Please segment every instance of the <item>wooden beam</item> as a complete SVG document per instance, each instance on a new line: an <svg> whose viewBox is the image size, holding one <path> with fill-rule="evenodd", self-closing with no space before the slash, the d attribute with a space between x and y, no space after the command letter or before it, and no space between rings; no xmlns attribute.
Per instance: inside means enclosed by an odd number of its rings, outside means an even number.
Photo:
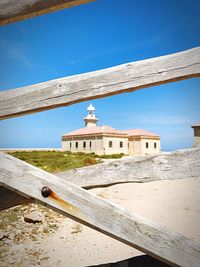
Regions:
<svg viewBox="0 0 200 267"><path fill-rule="evenodd" d="M125 158L118 160L95 165L82 168L75 169L57 173L55 175L75 184L82 187L89 189L93 188L98 187L108 186L121 183L146 182L164 180L180 179L195 178L200 178L200 148L195 149L188 149L165 153L160 153L160 154Z"/></svg>
<svg viewBox="0 0 200 267"><path fill-rule="evenodd" d="M81 222L120 241L136 248L151 256L156 258L173 266L192 267L200 266L200 244L168 229L159 225L153 223L153 222L102 199L85 190L65 181L64 180L13 157L7 154L0 153L0 185L8 188L16 192L33 198L63 214Z"/></svg>
<svg viewBox="0 0 200 267"><path fill-rule="evenodd" d="M0 93L0 119L4 119L27 114L69 105L91 99L94 99L111 95L134 91L143 88L195 77L200 77L200 47L174 54L146 60L125 64L110 68L88 73L58 79L46 82L24 87L13 90L4 91Z"/></svg>
<svg viewBox="0 0 200 267"><path fill-rule="evenodd" d="M96 1L94 0L42 0L1 0L0 3L0 25L11 23L29 18L62 9L80 5L87 3Z"/></svg>

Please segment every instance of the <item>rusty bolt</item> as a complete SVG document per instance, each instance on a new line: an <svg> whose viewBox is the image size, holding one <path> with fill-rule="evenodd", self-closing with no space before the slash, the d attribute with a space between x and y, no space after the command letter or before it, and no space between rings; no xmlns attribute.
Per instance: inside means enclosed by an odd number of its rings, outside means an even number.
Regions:
<svg viewBox="0 0 200 267"><path fill-rule="evenodd" d="M50 188L46 186L44 186L41 191L42 196L45 198L49 197L49 196L52 192Z"/></svg>

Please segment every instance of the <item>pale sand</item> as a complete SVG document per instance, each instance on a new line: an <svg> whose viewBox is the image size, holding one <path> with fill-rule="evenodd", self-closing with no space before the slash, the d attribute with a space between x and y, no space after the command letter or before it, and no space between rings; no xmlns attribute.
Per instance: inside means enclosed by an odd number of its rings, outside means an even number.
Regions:
<svg viewBox="0 0 200 267"><path fill-rule="evenodd" d="M168 227L188 237L196 240L200 242L200 179L186 179L182 180L159 181L147 183L122 184L109 187L89 190L97 195L124 207L136 213ZM76 267L86 266L105 263L114 262L129 258L142 253L111 238L104 235L85 226L81 226L75 222L67 218L62 221L61 229L46 239L42 239L38 242L30 243L30 241L15 247L15 251L21 259L19 266L31 266L31 258L23 257L23 250L30 250L34 244L34 250L40 250L44 257L50 257L39 262L41 266ZM72 235L73 226L79 232Z"/></svg>

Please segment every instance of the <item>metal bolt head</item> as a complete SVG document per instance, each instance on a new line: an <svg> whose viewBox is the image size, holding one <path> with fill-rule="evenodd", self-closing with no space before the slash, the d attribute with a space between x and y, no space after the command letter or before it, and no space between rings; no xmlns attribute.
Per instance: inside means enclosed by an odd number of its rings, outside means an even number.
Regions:
<svg viewBox="0 0 200 267"><path fill-rule="evenodd" d="M44 186L41 191L42 196L45 198L49 197L52 192L50 188L46 186Z"/></svg>

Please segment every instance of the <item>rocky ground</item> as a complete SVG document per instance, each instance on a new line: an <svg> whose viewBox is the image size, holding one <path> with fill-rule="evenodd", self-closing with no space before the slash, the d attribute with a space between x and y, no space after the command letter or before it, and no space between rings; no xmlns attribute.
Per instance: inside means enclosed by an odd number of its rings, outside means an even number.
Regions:
<svg viewBox="0 0 200 267"><path fill-rule="evenodd" d="M51 210L39 204L30 203L32 204L23 205L5 210L0 212L0 216L1 220L0 225L0 266L7 266L11 265L16 266L20 266L20 262L19 255L17 252L23 249L24 245L28 243L33 243L33 249L24 248L24 261L27 258L31 259L33 265L44 262L48 257L44 257L44 251L41 249L34 250L34 244L38 244L41 240L54 233L58 230L63 216L58 214Z"/></svg>

